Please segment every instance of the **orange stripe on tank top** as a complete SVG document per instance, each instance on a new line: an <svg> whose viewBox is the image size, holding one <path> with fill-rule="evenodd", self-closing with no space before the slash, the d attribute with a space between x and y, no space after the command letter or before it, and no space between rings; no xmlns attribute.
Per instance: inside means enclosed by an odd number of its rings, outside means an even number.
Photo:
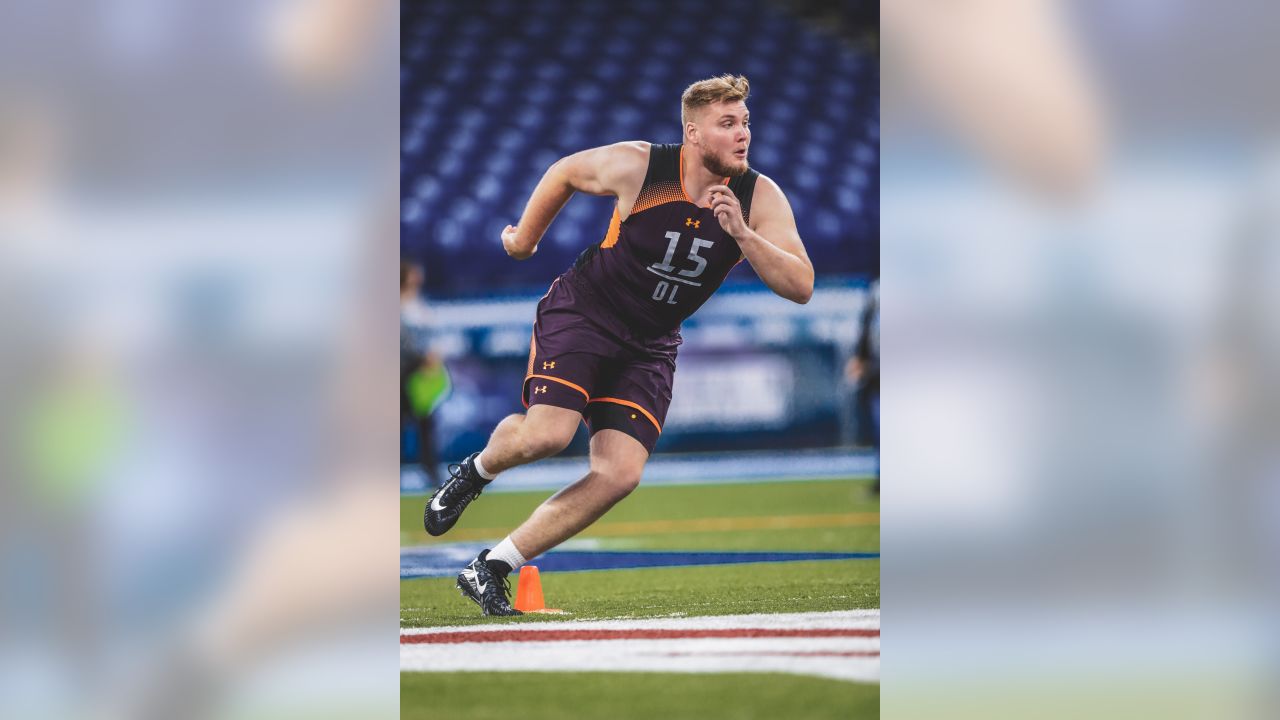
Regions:
<svg viewBox="0 0 1280 720"><path fill-rule="evenodd" d="M606 236L601 245L602 248L610 248L616 245L619 238L621 221L619 211L617 205L615 204L611 221Z"/></svg>

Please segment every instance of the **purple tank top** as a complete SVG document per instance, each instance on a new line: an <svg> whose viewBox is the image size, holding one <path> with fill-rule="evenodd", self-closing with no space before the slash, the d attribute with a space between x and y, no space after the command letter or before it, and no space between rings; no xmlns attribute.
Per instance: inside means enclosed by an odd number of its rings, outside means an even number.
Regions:
<svg viewBox="0 0 1280 720"><path fill-rule="evenodd" d="M621 222L616 205L607 235L600 243L587 249L564 276L579 286L584 286L606 306L592 309L595 316L616 321L641 336L656 338L672 333L711 296L742 257L736 241L723 230L711 210L694 204L683 190L681 144L652 144L651 148L647 175L628 219ZM727 182L741 204L744 220L748 222L752 195L759 172L751 170Z"/></svg>

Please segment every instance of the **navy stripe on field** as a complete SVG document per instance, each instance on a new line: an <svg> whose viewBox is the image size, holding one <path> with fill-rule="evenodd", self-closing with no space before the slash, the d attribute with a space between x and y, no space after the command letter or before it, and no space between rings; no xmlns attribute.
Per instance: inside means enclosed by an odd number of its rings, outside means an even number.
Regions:
<svg viewBox="0 0 1280 720"><path fill-rule="evenodd" d="M532 561L541 571L560 572L659 567L672 567L774 562L857 559L879 559L879 553L791 552L726 552L710 551L688 552L654 551L552 551ZM483 546L451 547L403 549L401 553L401 578L406 579L454 576Z"/></svg>

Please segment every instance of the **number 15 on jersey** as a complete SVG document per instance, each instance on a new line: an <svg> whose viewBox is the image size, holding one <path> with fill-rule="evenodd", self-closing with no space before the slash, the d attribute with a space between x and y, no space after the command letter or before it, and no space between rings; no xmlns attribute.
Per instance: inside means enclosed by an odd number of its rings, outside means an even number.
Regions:
<svg viewBox="0 0 1280 720"><path fill-rule="evenodd" d="M707 260L699 255L700 251L712 247L714 242L695 237L686 258L694 263L692 268L678 269L672 264L682 235L676 231L669 231L665 235L669 242L663 261L648 266L647 270L662 278L657 284L652 295L653 300L670 304L676 304L678 291L681 284L699 287L703 284L694 280L706 270Z"/></svg>

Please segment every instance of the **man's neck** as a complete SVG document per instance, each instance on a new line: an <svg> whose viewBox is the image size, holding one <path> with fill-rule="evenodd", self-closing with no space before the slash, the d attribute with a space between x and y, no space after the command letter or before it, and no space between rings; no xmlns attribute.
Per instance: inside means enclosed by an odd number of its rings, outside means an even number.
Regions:
<svg viewBox="0 0 1280 720"><path fill-rule="evenodd" d="M723 176L714 174L703 163L700 151L686 142L684 146L682 175L685 191L696 204L703 206L709 204L708 189L714 185L724 184L727 179Z"/></svg>

